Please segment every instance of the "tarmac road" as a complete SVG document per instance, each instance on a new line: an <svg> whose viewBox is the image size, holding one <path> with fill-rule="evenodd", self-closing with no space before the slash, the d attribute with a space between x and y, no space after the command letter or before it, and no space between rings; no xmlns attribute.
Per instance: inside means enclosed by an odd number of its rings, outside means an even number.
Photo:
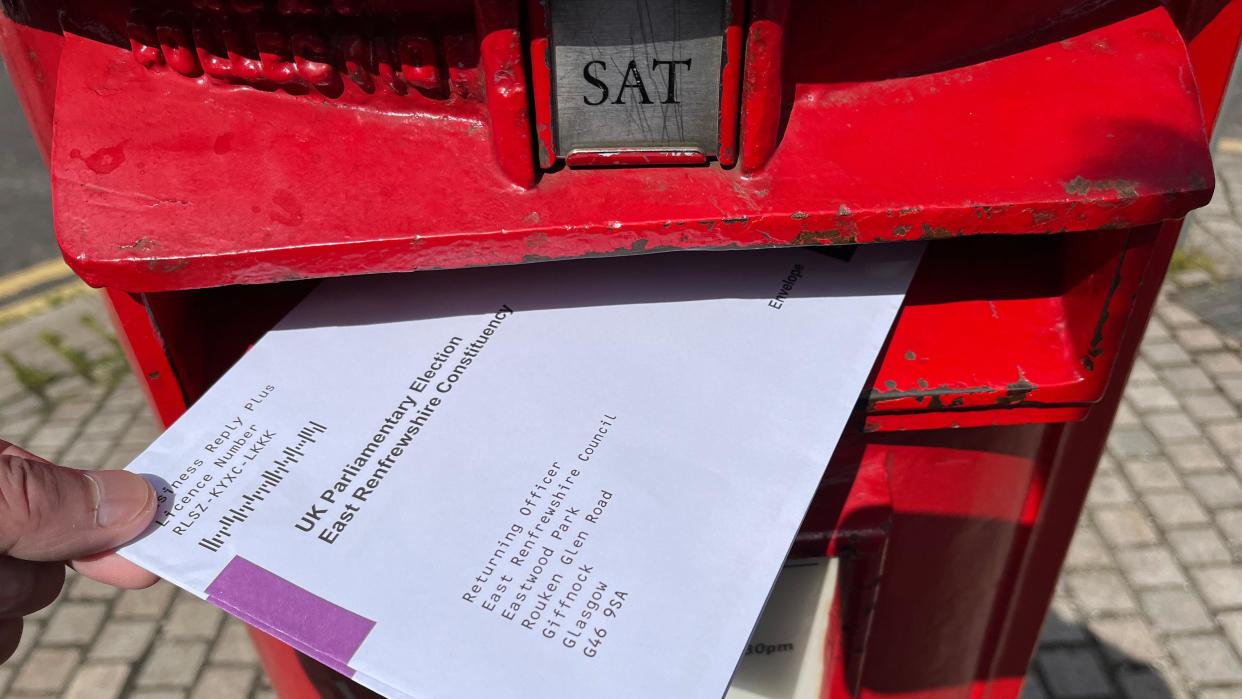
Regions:
<svg viewBox="0 0 1242 699"><path fill-rule="evenodd" d="M46 168L36 147L21 109L2 64L0 64L0 277L10 273L59 256L52 229L50 188Z"/></svg>

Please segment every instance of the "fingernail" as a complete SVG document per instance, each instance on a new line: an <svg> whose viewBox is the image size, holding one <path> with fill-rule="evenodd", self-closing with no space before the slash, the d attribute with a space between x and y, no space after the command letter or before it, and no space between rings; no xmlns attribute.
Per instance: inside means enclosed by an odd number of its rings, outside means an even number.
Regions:
<svg viewBox="0 0 1242 699"><path fill-rule="evenodd" d="M153 495L152 487L141 477L135 474L123 471L97 471L83 474L95 485L96 509L96 525L102 527L111 527L128 523L145 511Z"/></svg>

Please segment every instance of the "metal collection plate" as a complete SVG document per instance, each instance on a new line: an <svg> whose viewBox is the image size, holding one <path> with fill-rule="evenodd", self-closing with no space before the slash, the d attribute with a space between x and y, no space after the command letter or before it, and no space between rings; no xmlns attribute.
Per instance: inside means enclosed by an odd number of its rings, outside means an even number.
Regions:
<svg viewBox="0 0 1242 699"><path fill-rule="evenodd" d="M653 150L697 150L710 157L717 151L725 4L722 0L546 0L552 49L557 154L562 157L576 151Z"/></svg>

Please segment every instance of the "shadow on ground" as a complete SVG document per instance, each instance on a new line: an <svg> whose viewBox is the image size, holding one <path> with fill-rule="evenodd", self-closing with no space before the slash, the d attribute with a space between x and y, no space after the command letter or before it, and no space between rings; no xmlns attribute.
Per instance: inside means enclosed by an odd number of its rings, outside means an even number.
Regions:
<svg viewBox="0 0 1242 699"><path fill-rule="evenodd" d="M1079 697L1163 699L1173 699L1175 695L1165 677L1163 668L1130 655L1124 650L1094 635L1084 624L1065 619L1053 608L1045 621L1036 658L1032 663L1021 699L1043 699L1047 697Z"/></svg>

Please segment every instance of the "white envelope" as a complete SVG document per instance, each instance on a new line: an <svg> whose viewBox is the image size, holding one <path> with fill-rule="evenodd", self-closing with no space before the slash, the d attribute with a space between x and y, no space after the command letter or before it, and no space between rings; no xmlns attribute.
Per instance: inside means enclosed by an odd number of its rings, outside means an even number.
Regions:
<svg viewBox="0 0 1242 699"><path fill-rule="evenodd" d="M824 252L810 249L675 254L325 281L128 468L155 481L162 499L157 526L121 554L380 692L413 697L719 697L723 694L824 469L893 321L923 247L902 244Z"/></svg>

